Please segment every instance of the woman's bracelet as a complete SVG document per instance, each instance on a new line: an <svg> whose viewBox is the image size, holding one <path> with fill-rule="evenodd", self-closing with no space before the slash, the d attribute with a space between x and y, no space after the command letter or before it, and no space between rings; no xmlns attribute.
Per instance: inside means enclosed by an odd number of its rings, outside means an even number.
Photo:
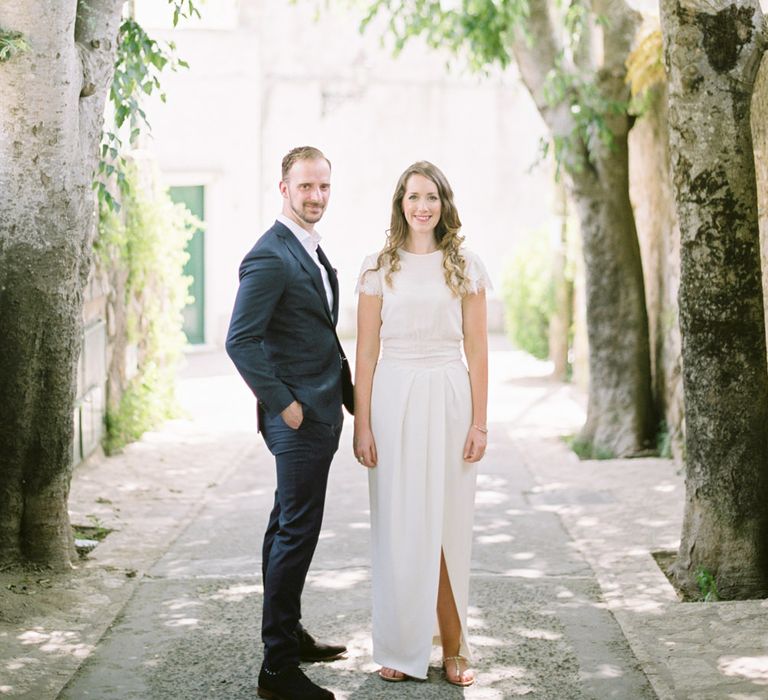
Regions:
<svg viewBox="0 0 768 700"><path fill-rule="evenodd" d="M487 427L484 427L474 424L471 426L476 429L482 433L486 434L489 432L488 431Z"/></svg>

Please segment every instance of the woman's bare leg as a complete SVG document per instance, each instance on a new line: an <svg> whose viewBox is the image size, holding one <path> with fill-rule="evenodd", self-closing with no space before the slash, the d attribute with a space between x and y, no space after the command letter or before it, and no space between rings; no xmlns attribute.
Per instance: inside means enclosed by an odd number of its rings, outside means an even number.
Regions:
<svg viewBox="0 0 768 700"><path fill-rule="evenodd" d="M437 616L444 659L458 656L460 652L461 638L461 625L453 594L444 554L441 549L441 556L437 608ZM446 673L450 681L469 682L474 678L474 673L466 667L466 661L459 661L458 668L456 663L452 661L445 664Z"/></svg>

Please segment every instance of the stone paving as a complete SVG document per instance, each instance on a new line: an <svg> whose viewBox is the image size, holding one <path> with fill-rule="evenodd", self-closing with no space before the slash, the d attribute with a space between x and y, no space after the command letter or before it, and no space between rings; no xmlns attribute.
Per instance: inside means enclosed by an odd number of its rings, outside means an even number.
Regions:
<svg viewBox="0 0 768 700"><path fill-rule="evenodd" d="M684 484L673 462L655 459L578 462L557 436L574 432L583 420L583 397L573 388L546 379L547 367L495 341L491 359L491 445L479 476L469 623L479 683L462 691L441 679L437 649L428 682L388 685L376 678L370 652L367 492L364 474L351 456L351 420L332 470L324 530L304 597L305 623L321 637L348 642L347 659L307 668L311 676L334 690L337 698L539 698L543 700L659 698L757 700L768 696L768 602L681 604L650 553L675 549L681 521ZM270 457L255 434L253 401L222 355L192 356L180 392L189 417L171 422L121 454L77 470L73 483L71 506L75 522L88 522L90 514L114 530L76 573L40 584L30 579L28 614L9 620L0 613L0 697L75 700L82 698L253 698L261 652L257 633L260 610L259 546L274 483Z"/></svg>

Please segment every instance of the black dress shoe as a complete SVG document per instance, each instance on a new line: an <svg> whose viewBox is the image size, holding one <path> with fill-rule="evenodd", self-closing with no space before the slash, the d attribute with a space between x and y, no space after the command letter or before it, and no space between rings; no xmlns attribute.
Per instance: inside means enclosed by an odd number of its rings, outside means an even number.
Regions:
<svg viewBox="0 0 768 700"><path fill-rule="evenodd" d="M322 662L335 660L341 658L347 650L346 646L340 645L331 645L318 642L302 627L297 633L299 644L299 648L300 660L306 662Z"/></svg>
<svg viewBox="0 0 768 700"><path fill-rule="evenodd" d="M279 672L271 673L262 667L258 680L258 697L268 700L334 700L335 697L333 693L315 684L297 667L297 666L284 668Z"/></svg>

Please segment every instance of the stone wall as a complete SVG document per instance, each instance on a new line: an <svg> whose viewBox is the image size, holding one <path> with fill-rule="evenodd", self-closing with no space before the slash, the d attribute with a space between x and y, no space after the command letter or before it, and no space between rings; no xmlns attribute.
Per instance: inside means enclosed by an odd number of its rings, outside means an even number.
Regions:
<svg viewBox="0 0 768 700"><path fill-rule="evenodd" d="M108 356L110 351L107 335L107 300L110 292L109 283L105 275L93 266L84 293L83 332L81 351L77 369L77 392L74 413L73 464L77 465L99 449L104 432L104 422L106 406Z"/></svg>

